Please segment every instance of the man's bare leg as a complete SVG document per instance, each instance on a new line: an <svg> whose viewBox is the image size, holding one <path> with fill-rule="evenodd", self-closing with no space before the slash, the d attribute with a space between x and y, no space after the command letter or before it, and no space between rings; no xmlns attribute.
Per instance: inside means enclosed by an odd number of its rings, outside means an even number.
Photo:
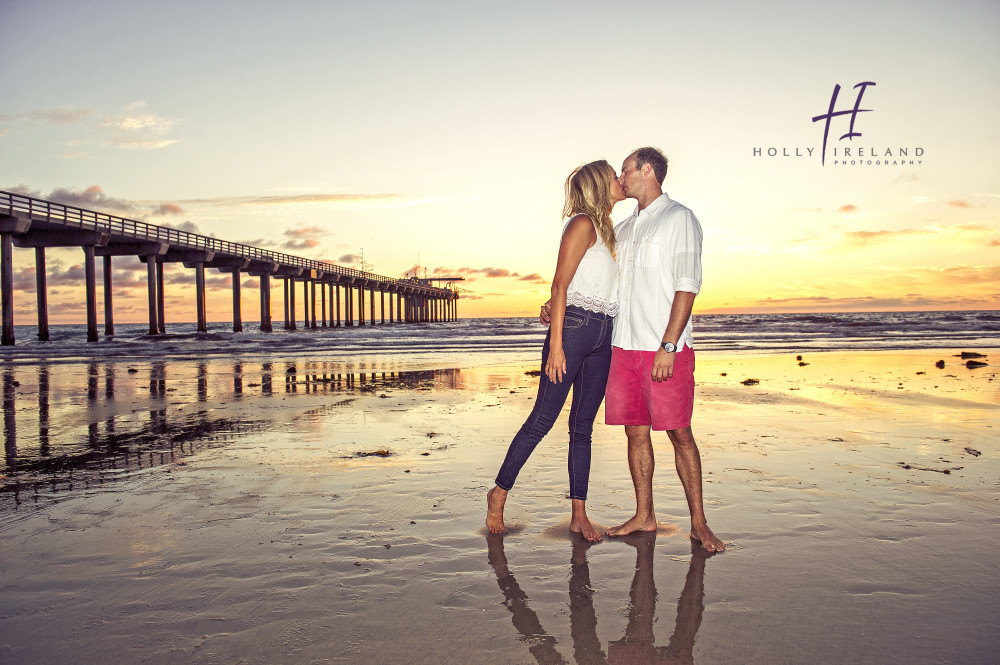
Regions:
<svg viewBox="0 0 1000 665"><path fill-rule="evenodd" d="M628 461L636 496L636 514L626 522L608 530L608 536L621 536L638 531L655 531L657 527L653 506L652 489L652 481L655 464L649 426L625 426L625 432L628 439Z"/></svg>
<svg viewBox="0 0 1000 665"><path fill-rule="evenodd" d="M570 532L579 533L589 542L599 542L603 537L593 526L586 513L585 500L572 499L572 514L570 526Z"/></svg>
<svg viewBox="0 0 1000 665"><path fill-rule="evenodd" d="M494 534L505 533L506 530L503 519L503 511L508 491L496 486L487 493L487 512L486 525L489 531Z"/></svg>
<svg viewBox="0 0 1000 665"><path fill-rule="evenodd" d="M699 541L708 552L722 552L725 548L723 541L714 535L708 526L703 506L701 461L699 452L690 427L680 429L667 431L667 433L674 448L676 469L684 489L692 521L691 538Z"/></svg>

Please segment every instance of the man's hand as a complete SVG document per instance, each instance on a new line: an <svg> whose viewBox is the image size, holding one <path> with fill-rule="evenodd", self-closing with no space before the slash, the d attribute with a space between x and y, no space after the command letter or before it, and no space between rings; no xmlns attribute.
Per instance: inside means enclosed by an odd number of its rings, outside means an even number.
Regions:
<svg viewBox="0 0 1000 665"><path fill-rule="evenodd" d="M561 348L557 349L550 349L545 368L545 373L551 382L560 384L566 371L567 366L564 352Z"/></svg>
<svg viewBox="0 0 1000 665"><path fill-rule="evenodd" d="M539 320L542 325L549 326L551 318L551 300L545 302L541 307L539 318Z"/></svg>
<svg viewBox="0 0 1000 665"><path fill-rule="evenodd" d="M652 380L656 382L661 382L672 377L673 368L675 360L676 353L668 353L662 347L657 350L652 367L651 376Z"/></svg>

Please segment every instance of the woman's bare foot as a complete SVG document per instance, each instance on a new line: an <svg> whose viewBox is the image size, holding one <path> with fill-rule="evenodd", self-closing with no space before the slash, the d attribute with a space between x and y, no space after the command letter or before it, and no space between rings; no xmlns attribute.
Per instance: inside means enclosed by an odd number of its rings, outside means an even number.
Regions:
<svg viewBox="0 0 1000 665"><path fill-rule="evenodd" d="M486 525L490 533L498 534L507 532L503 520L503 511L508 491L496 486L487 493L487 512Z"/></svg>
<svg viewBox="0 0 1000 665"><path fill-rule="evenodd" d="M657 523L654 515L651 514L647 517L641 517L637 515L633 517L621 525L608 529L607 534L612 537L623 536L636 532L652 532L657 530Z"/></svg>
<svg viewBox="0 0 1000 665"><path fill-rule="evenodd" d="M700 527L692 526L690 537L692 540L700 542L703 548L709 552L721 552L725 550L725 545L723 541L717 537L706 524Z"/></svg>
<svg viewBox="0 0 1000 665"><path fill-rule="evenodd" d="M570 525L570 531L574 533L580 533L588 542L600 542L604 537L594 528L586 513L585 504L584 500L572 499L572 515Z"/></svg>

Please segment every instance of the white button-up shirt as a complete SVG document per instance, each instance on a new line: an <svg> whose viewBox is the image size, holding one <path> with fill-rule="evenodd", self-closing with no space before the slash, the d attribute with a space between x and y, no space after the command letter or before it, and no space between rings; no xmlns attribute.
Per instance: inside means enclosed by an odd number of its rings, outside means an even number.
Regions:
<svg viewBox="0 0 1000 665"><path fill-rule="evenodd" d="M682 291L698 294L702 279L701 256L703 233L699 222L692 211L663 194L644 209L635 213L615 227L617 260L619 265L618 280L619 315L615 318L612 345L623 349L656 351L668 324L675 292ZM694 345L690 317L677 343L678 348Z"/></svg>

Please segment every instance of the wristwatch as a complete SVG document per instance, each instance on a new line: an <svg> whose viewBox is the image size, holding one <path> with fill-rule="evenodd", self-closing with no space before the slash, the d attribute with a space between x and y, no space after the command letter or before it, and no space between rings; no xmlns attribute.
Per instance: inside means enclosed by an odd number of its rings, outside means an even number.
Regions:
<svg viewBox="0 0 1000 665"><path fill-rule="evenodd" d="M677 347L674 343L670 342L665 342L660 345L662 349L669 353L673 353L677 351Z"/></svg>

